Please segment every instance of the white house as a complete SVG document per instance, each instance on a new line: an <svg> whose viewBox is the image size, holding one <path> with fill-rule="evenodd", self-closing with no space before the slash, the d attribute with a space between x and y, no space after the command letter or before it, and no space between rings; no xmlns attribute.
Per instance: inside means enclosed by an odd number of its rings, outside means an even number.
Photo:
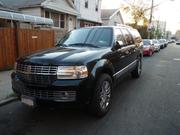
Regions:
<svg viewBox="0 0 180 135"><path fill-rule="evenodd" d="M77 18L77 27L81 27L92 26L100 25L102 24L101 15L101 1L103 0L72 0L72 3L73 1L75 7L79 13L79 16Z"/></svg>
<svg viewBox="0 0 180 135"><path fill-rule="evenodd" d="M103 22L103 25L108 25L115 26L119 24L124 24L124 23L121 13L119 9L102 9L101 12L101 18Z"/></svg>

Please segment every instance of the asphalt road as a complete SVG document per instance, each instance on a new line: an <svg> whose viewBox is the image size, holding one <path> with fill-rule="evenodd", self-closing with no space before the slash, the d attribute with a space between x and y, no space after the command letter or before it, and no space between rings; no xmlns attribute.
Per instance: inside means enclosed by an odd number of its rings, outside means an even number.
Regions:
<svg viewBox="0 0 180 135"><path fill-rule="evenodd" d="M38 109L33 109L26 106L17 101L0 108L0 134L3 135L180 135L180 46L170 45L159 53L157 53L152 57L145 57L143 65L143 73L140 79L133 79L129 76L125 77L119 84L119 85L114 92L113 105L110 112L105 117L100 119L92 117L83 110L79 108L73 108L51 107Z"/></svg>

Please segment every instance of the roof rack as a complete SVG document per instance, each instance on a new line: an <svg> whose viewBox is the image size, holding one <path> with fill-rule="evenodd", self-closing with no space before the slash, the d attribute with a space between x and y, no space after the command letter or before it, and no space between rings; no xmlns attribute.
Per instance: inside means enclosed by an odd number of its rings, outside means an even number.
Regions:
<svg viewBox="0 0 180 135"><path fill-rule="evenodd" d="M123 24L118 24L116 26L124 27L133 28L131 26Z"/></svg>

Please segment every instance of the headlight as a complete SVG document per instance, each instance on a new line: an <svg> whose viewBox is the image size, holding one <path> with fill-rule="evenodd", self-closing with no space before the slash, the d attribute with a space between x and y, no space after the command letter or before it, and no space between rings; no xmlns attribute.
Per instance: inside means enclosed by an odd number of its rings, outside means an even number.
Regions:
<svg viewBox="0 0 180 135"><path fill-rule="evenodd" d="M88 71L86 66L59 66L57 72L57 78L60 79L80 79L88 77Z"/></svg>

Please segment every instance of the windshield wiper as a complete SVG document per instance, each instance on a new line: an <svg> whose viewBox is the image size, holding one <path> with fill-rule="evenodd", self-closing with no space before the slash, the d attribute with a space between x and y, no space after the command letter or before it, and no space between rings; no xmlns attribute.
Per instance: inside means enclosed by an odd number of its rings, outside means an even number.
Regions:
<svg viewBox="0 0 180 135"><path fill-rule="evenodd" d="M86 44L88 43L84 44L84 45L89 47L100 48L100 47L93 44Z"/></svg>
<svg viewBox="0 0 180 135"><path fill-rule="evenodd" d="M69 46L76 46L89 47L99 48L99 47L93 44L83 43L76 43L74 44L69 44Z"/></svg>
<svg viewBox="0 0 180 135"><path fill-rule="evenodd" d="M59 43L55 45L58 47L68 47L68 45Z"/></svg>

